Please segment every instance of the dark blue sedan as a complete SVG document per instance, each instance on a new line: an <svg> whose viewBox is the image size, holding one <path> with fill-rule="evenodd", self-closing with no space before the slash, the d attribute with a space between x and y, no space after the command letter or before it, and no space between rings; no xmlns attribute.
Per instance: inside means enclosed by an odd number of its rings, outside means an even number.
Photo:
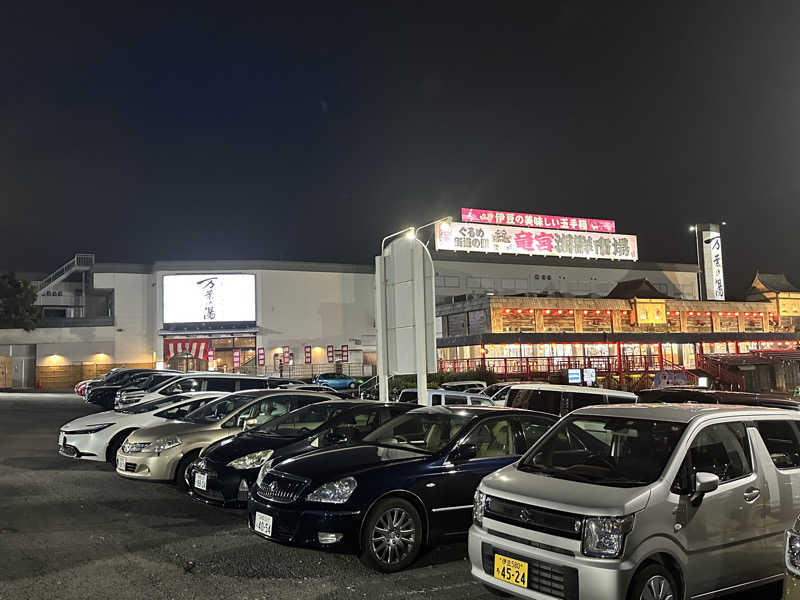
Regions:
<svg viewBox="0 0 800 600"><path fill-rule="evenodd" d="M365 437L360 444L316 451L263 467L249 499L249 527L259 535L281 543L358 552L363 563L380 571L391 572L406 568L414 561L423 547L449 541L466 533L471 523L473 495L481 479L486 475L513 462L544 434L557 419L552 415L523 410L473 406L437 406L415 409L390 421Z"/></svg>

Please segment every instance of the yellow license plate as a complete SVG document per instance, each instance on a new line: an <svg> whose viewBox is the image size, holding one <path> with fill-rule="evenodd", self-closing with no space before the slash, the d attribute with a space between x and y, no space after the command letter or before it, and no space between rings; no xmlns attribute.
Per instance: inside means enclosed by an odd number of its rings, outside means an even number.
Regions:
<svg viewBox="0 0 800 600"><path fill-rule="evenodd" d="M498 554L494 554L494 577L500 580L522 587L527 587L528 577L528 563Z"/></svg>

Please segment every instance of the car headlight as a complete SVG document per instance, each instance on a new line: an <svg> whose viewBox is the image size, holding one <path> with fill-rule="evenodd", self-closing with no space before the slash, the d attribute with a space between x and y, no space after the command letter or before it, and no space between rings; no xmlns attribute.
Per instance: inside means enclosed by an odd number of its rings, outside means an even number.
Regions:
<svg viewBox="0 0 800 600"><path fill-rule="evenodd" d="M483 517L486 506L486 494L477 489L474 495L473 512L473 521L477 526L482 526L483 522Z"/></svg>
<svg viewBox="0 0 800 600"><path fill-rule="evenodd" d="M176 436L169 436L167 437L159 438L147 447L147 449L143 451L159 454L164 451L178 446L182 444L182 441Z"/></svg>
<svg viewBox="0 0 800 600"><path fill-rule="evenodd" d="M785 531L785 566L789 573L796 577L800 577L800 533L792 529Z"/></svg>
<svg viewBox="0 0 800 600"><path fill-rule="evenodd" d="M357 486L355 478L350 476L333 482L326 483L320 486L308 495L306 499L313 502L320 502L336 504L344 504L351 496Z"/></svg>
<svg viewBox="0 0 800 600"><path fill-rule="evenodd" d="M227 466L236 469L251 469L261 467L273 454L275 450L269 449L249 454L236 459L228 463Z"/></svg>
<svg viewBox="0 0 800 600"><path fill-rule="evenodd" d="M115 423L100 423L98 424L87 425L85 428L71 431L64 432L69 435L84 434L88 434L97 432L109 427Z"/></svg>
<svg viewBox="0 0 800 600"><path fill-rule="evenodd" d="M633 529L634 515L623 517L592 517L584 519L583 530L583 554L590 557L601 558L617 558L621 556L624 546L625 536Z"/></svg>

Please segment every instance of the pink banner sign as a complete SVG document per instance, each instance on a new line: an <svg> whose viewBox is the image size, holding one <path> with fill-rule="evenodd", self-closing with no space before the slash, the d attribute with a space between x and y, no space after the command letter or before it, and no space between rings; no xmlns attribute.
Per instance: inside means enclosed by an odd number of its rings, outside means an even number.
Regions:
<svg viewBox="0 0 800 600"><path fill-rule="evenodd" d="M481 209L461 208L462 222L525 227L606 233L616 233L615 221L610 220L553 216Z"/></svg>
<svg viewBox="0 0 800 600"><path fill-rule="evenodd" d="M436 226L436 250L445 250L507 254L518 254L636 261L638 257L637 236L629 235L589 232L556 231L545 229L471 223L454 223L448 227Z"/></svg>

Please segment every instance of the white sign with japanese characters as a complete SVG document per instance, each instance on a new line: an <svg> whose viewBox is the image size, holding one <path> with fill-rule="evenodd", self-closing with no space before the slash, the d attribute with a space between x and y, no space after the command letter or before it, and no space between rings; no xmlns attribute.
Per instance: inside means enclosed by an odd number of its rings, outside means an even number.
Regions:
<svg viewBox="0 0 800 600"><path fill-rule="evenodd" d="M703 270L705 278L706 292L708 300L725 300L725 290L723 266L721 242L721 236L719 232L711 231L702 231L702 240L704 268Z"/></svg>
<svg viewBox="0 0 800 600"><path fill-rule="evenodd" d="M255 321L255 274L193 274L191 275L164 275L163 280L163 323L229 322L236 321Z"/></svg>
<svg viewBox="0 0 800 600"><path fill-rule="evenodd" d="M576 231L558 231L546 229L470 223L453 223L448 227L443 227L440 223L436 227L436 249L457 251L590 258L637 261L638 257L637 236L631 235Z"/></svg>

